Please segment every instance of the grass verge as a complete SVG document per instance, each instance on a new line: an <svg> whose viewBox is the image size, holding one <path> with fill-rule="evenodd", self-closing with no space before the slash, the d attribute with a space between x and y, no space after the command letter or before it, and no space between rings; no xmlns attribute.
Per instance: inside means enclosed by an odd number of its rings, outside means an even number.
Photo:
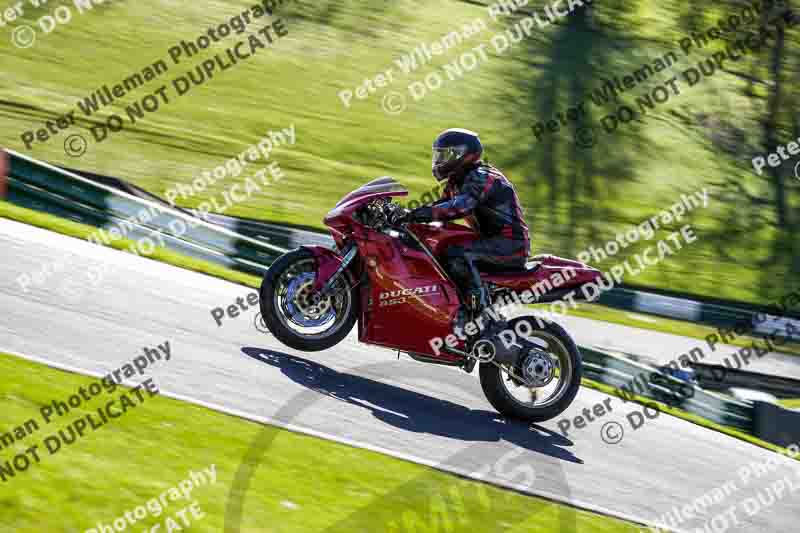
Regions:
<svg viewBox="0 0 800 533"><path fill-rule="evenodd" d="M784 407L790 409L800 409L800 399L783 399L778 401L779 404Z"/></svg>
<svg viewBox="0 0 800 533"><path fill-rule="evenodd" d="M260 424L161 396L147 397L144 402L51 455L43 451L40 462L0 484L0 532L84 531L101 523L108 524L187 478L189 470L197 472L214 464L218 481L200 486L192 495L205 517L191 520L190 531L222 532L227 500L234 476L252 441L265 430ZM423 526L450 523L446 531L557 531L565 506L468 480L380 454L267 426L275 434L244 495L242 531L300 532L319 531L346 523L348 531L388 531L392 524L412 523ZM96 409L125 391L104 392L45 425L39 409L55 400L64 401L96 379L51 368L10 355L0 353L0 371L5 378L0 385L0 405L5 418L3 432L32 418L40 423L40 429L0 451L0 464L35 444L41 444L43 439L89 413L97 417ZM628 533L639 529L632 524L582 511L575 511L576 532ZM169 501L162 515L138 520L132 530L140 531L158 524L166 531L165 521L190 503L186 500Z"/></svg>

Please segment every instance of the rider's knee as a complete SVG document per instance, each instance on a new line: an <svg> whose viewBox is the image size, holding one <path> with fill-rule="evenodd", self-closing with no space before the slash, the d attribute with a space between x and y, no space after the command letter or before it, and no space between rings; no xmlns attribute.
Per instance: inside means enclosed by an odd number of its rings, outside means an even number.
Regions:
<svg viewBox="0 0 800 533"><path fill-rule="evenodd" d="M468 263L462 258L460 259L453 259L447 262L448 267L447 269L452 276L458 280L464 280L470 278L470 269Z"/></svg>
<svg viewBox="0 0 800 533"><path fill-rule="evenodd" d="M466 251L464 247L459 245L454 245L447 248L446 253L446 257L449 262L453 262L462 261L466 262Z"/></svg>

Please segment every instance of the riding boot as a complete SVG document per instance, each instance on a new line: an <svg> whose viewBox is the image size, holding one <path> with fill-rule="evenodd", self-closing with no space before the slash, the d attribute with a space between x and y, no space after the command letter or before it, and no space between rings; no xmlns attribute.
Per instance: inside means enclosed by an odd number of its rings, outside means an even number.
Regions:
<svg viewBox="0 0 800 533"><path fill-rule="evenodd" d="M471 289L467 294L468 305L473 312L477 315L487 308L490 304L488 291L484 286L478 286L480 287Z"/></svg>
<svg viewBox="0 0 800 533"><path fill-rule="evenodd" d="M483 288L473 289L468 288L464 290L464 300L457 313L454 323L454 329L460 331L464 331L467 323L474 320L489 305L488 294Z"/></svg>

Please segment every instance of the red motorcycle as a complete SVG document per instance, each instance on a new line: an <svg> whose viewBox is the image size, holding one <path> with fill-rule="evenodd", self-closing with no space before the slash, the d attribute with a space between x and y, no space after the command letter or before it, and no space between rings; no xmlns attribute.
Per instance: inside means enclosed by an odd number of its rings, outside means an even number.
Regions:
<svg viewBox="0 0 800 533"><path fill-rule="evenodd" d="M482 271L480 276L489 289L492 306L466 321L457 319L463 296L443 268L439 258L449 246L478 238L473 229L454 223L402 224L402 209L391 198L408 195L408 191L391 177L378 178L345 196L325 218L339 252L317 246L305 246L282 255L268 268L259 293L263 319L270 332L285 345L304 352L329 349L344 339L358 321L358 341L403 352L417 361L459 367L470 373L478 362L481 387L492 406L506 416L538 423L557 416L569 406L577 394L583 372L580 351L565 330L553 322L534 315L524 304L552 302L566 298L582 299L581 285L597 280L601 272L582 263L551 256L537 256L522 269L511 271ZM509 303L517 306L524 314L508 318Z"/></svg>

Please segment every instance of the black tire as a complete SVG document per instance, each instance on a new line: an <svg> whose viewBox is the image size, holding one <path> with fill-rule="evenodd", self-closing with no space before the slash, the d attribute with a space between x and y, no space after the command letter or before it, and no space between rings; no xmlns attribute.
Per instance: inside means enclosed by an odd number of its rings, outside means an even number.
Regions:
<svg viewBox="0 0 800 533"><path fill-rule="evenodd" d="M351 289L350 294L351 303L349 312L343 323L336 332L326 337L317 339L310 339L299 335L280 320L276 314L282 312L275 308L275 297L276 284L280 277L289 267L298 262L314 258L314 254L303 248L299 248L282 255L270 266L262 282L260 290L260 304L262 319L269 330L277 339L290 348L308 352L319 351L333 347L347 336L357 321L359 314L359 299L358 291L353 288L354 284L350 278L346 279Z"/></svg>
<svg viewBox="0 0 800 533"><path fill-rule="evenodd" d="M506 377L506 373L493 363L481 363L479 369L479 377L484 394L492 406L500 413L510 418L531 422L542 422L555 418L570 406L575 398L580 387L582 374L582 359L578 348L567 332L560 326L552 322L546 322L544 327L538 327L534 329L548 333L562 343L568 353L573 370L572 377L563 394L557 401L550 405L538 407L524 406L509 394L503 382ZM517 320L524 317L520 317L510 321L511 325Z"/></svg>

